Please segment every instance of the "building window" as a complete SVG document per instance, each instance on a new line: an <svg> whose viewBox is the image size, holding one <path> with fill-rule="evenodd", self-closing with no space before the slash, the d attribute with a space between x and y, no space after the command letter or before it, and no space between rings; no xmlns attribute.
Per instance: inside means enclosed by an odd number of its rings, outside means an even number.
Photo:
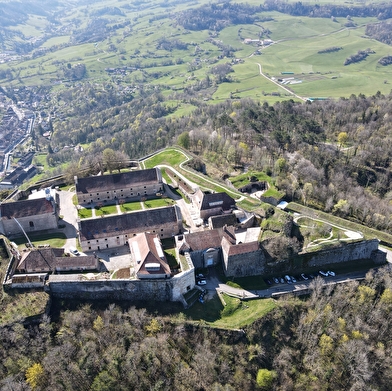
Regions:
<svg viewBox="0 0 392 391"><path fill-rule="evenodd" d="M87 247L90 249L88 250L91 250L91 246Z"/></svg>
<svg viewBox="0 0 392 391"><path fill-rule="evenodd" d="M90 241L86 242L89 244L90 244Z"/></svg>
<svg viewBox="0 0 392 391"><path fill-rule="evenodd" d="M105 238L105 242L106 241L109 239Z"/></svg>
<svg viewBox="0 0 392 391"><path fill-rule="evenodd" d="M97 197L99 194L100 193L97 193Z"/></svg>
<svg viewBox="0 0 392 391"><path fill-rule="evenodd" d="M97 243L99 243L99 240L96 240Z"/></svg>
<svg viewBox="0 0 392 391"><path fill-rule="evenodd" d="M34 222L32 221L29 222L29 227L32 228L34 227Z"/></svg>

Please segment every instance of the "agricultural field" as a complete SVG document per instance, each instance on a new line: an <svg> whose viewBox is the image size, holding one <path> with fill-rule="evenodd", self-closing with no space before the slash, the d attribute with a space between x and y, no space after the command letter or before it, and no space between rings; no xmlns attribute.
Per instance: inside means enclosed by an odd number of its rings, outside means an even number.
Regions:
<svg viewBox="0 0 392 391"><path fill-rule="evenodd" d="M196 90L200 92L197 98L214 103L228 99L249 98L273 103L279 100L296 98L292 93L304 98L315 97L332 98L347 97L353 94L371 95L377 92L387 93L390 89L389 80L392 74L392 66L381 66L377 61L390 53L390 46L369 38L365 34L366 24L379 22L375 17L363 18L312 18L305 16L293 16L273 11L255 12L253 23L227 23L226 27L215 30L207 28L191 29L181 24L182 11L207 6L210 2L202 0L191 2L171 1L164 4L155 0L134 4L126 4L120 1L107 0L88 4L71 3L70 8L64 8L60 16L56 15L59 26L54 28L44 16L30 15L26 22L9 28L19 34L13 39L21 41L21 37L32 42L33 50L29 53L0 64L0 83L5 86L50 85L60 89L82 80L105 84L129 85L136 87L143 83L143 89L159 89L168 105L174 108L174 116L188 115L194 106L185 101L179 103L178 94ZM345 60L359 51L371 49L371 54L362 61L345 66ZM270 39L272 44L262 45L258 42L244 43L244 39L261 40ZM232 70L224 77L218 67L228 64ZM260 9L260 1L236 1ZM317 53L332 47L340 47L338 51L326 53ZM80 75L75 71L81 63L86 68ZM362 6L367 3L351 2L352 6ZM292 79L286 83L276 79ZM291 75L282 77L282 72ZM260 68L266 77L260 75Z"/></svg>

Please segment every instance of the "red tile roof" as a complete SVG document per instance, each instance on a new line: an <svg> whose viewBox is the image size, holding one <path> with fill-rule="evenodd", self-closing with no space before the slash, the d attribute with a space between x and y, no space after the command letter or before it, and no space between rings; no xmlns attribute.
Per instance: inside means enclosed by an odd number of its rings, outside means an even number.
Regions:
<svg viewBox="0 0 392 391"><path fill-rule="evenodd" d="M135 262L135 271L137 275L141 274L145 276L161 274L170 275L171 271L163 251L160 240L156 234L146 233L142 233L128 240L131 252ZM159 265L159 269L155 270L148 270L147 264L154 264ZM140 259L136 258L140 257Z"/></svg>

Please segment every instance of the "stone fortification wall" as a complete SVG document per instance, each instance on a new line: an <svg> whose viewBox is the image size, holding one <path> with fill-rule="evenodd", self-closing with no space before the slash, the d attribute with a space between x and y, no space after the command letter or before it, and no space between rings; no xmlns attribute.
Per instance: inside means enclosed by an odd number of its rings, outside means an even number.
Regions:
<svg viewBox="0 0 392 391"><path fill-rule="evenodd" d="M47 288L48 293L55 297L66 299L79 299L98 300L102 299L117 300L142 300L165 301L181 301L181 295L194 286L193 270L178 275L170 279L154 280L107 280L85 281L49 281Z"/></svg>
<svg viewBox="0 0 392 391"><path fill-rule="evenodd" d="M229 261L227 260L227 256L224 255L225 270L225 275L228 277L240 277L258 275L264 274L265 272L266 263L265 256L261 249L257 251L245 254L231 255Z"/></svg>
<svg viewBox="0 0 392 391"><path fill-rule="evenodd" d="M378 250L378 245L379 243L377 239L365 240L360 242L350 243L343 243L338 247L312 253L308 253L300 254L292 260L287 260L279 262L271 263L266 264L265 273L268 274L273 274L278 273L283 274L290 273L294 274L304 270L314 269L315 270L323 268L326 265L330 265L353 261L358 261L358 263L371 259L377 264L385 263L386 256Z"/></svg>
<svg viewBox="0 0 392 391"><path fill-rule="evenodd" d="M371 259L374 252L378 250L379 241L375 239L373 240L364 241L357 243L344 243L338 248L327 250L321 251L314 254L304 254L303 257L308 267L316 267L321 266L327 264L332 264L350 261L354 260L367 259Z"/></svg>
<svg viewBox="0 0 392 391"><path fill-rule="evenodd" d="M189 290L194 288L195 284L194 268L193 267L188 270L179 274L174 276L171 280L172 286L172 296L171 301L183 301L182 295Z"/></svg>

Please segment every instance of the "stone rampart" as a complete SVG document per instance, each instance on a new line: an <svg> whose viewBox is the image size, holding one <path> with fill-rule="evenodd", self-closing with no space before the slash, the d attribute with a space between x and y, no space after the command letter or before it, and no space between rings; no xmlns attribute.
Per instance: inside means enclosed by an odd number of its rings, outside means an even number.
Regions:
<svg viewBox="0 0 392 391"><path fill-rule="evenodd" d="M181 296L190 289L194 288L194 276L193 269L168 279L146 280L105 280L83 281L73 281L56 279L55 281L51 281L47 284L46 289L51 296L64 299L78 299L99 300L103 299L116 300L136 300L169 301L182 301Z"/></svg>
<svg viewBox="0 0 392 391"><path fill-rule="evenodd" d="M294 274L304 270L315 269L313 270L321 269L326 265L339 264L352 261L358 261L358 263L370 260L373 260L375 264L381 264L386 262L386 255L382 253L378 250L379 243L377 239L372 240L365 240L360 242L350 243L343 243L338 247L323 250L316 252L299 254L299 255L292 259L273 263L268 263L266 269L265 267L266 274L283 274L290 273Z"/></svg>
<svg viewBox="0 0 392 391"><path fill-rule="evenodd" d="M341 246L327 250L320 251L314 254L310 253L301 255L308 267L316 267L328 264L332 264L363 259L371 259L374 252L378 250L379 241L375 239L360 242L358 243L341 243Z"/></svg>

